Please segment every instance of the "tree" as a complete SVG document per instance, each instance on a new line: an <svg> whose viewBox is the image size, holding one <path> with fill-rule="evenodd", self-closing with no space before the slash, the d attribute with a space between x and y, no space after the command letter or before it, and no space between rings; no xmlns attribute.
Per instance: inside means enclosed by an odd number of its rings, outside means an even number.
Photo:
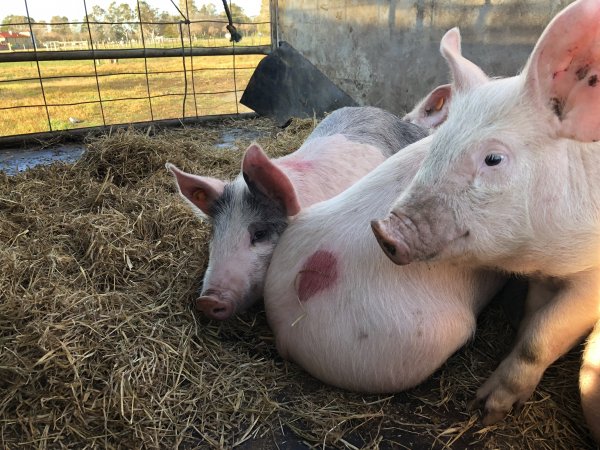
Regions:
<svg viewBox="0 0 600 450"><path fill-rule="evenodd" d="M159 34L160 26L157 22L159 21L159 16L158 9L153 8L145 1L139 1L139 11L142 16L137 18L143 22L153 22L151 23L143 23L144 36L152 39ZM136 7L136 16L138 16L138 11Z"/></svg>
<svg viewBox="0 0 600 450"><path fill-rule="evenodd" d="M111 40L116 41L127 42L131 39L133 32L133 27L129 24L123 22L132 22L135 16L131 8L128 4L124 3L118 5L114 0L109 6L105 16L106 21L112 23L109 35Z"/></svg>
<svg viewBox="0 0 600 450"><path fill-rule="evenodd" d="M60 33L64 30L65 25L59 25L57 24L64 23L68 23L69 21L68 17L64 16L52 16L50 22L50 30L51 32Z"/></svg>
<svg viewBox="0 0 600 450"><path fill-rule="evenodd" d="M270 34L270 24L268 23L271 19L270 14L270 0L261 0L261 7L259 15L257 19L258 22L268 22L258 25L258 31L264 35Z"/></svg>
<svg viewBox="0 0 600 450"><path fill-rule="evenodd" d="M251 21L249 17L246 14L243 8L238 5L234 3L230 3L230 10L232 17L234 23L247 22ZM227 20L227 16L225 12L222 12L219 16Z"/></svg>
<svg viewBox="0 0 600 450"><path fill-rule="evenodd" d="M198 14L198 9L195 4L195 0L179 0L179 5L178 5L181 12L185 15L189 13L189 16L190 20ZM187 4L187 9L186 7Z"/></svg>
<svg viewBox="0 0 600 450"><path fill-rule="evenodd" d="M206 3L208 4L203 4L198 11L199 15L199 16L206 17L217 17L217 10L215 5L211 3Z"/></svg>
<svg viewBox="0 0 600 450"><path fill-rule="evenodd" d="M191 18L192 21L200 21L200 22L191 24L191 28L192 34L196 35L206 36L210 34L210 29L216 24L205 21L216 20L220 20L215 6L209 3L210 4L203 4L195 13Z"/></svg>
<svg viewBox="0 0 600 450"><path fill-rule="evenodd" d="M2 21L2 25L0 27L0 31L29 31L29 27L28 22L30 21L32 24L36 22L33 18L30 18L26 16L16 15L6 15ZM23 24L21 25L14 25L16 24Z"/></svg>
<svg viewBox="0 0 600 450"><path fill-rule="evenodd" d="M59 15L51 17L50 24L48 27L48 31L45 33L44 40L58 40L65 41L73 39L73 31L71 27L67 24L69 21L66 16L57 16Z"/></svg>
<svg viewBox="0 0 600 450"><path fill-rule="evenodd" d="M90 27L92 32L92 36L95 42L105 42L110 40L111 26L107 24L99 24L93 22L102 22L106 21L106 11L97 5L94 5L88 13L87 19L90 23ZM83 24L81 27L81 32L87 37L88 30L87 29L87 24ZM83 21L87 21L85 17Z"/></svg>
<svg viewBox="0 0 600 450"><path fill-rule="evenodd" d="M94 21L98 22L103 20L106 15L106 11L98 5L94 5L91 10L89 14L90 21Z"/></svg>
<svg viewBox="0 0 600 450"><path fill-rule="evenodd" d="M159 18L158 32L157 30L158 35L169 38L175 38L179 36L178 24L174 23L166 23L169 22L178 22L181 18L170 14L164 11L160 13Z"/></svg>

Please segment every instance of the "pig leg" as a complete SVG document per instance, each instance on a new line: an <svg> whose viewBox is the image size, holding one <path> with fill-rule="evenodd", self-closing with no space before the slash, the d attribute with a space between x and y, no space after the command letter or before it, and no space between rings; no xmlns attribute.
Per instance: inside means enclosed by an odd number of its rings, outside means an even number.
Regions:
<svg viewBox="0 0 600 450"><path fill-rule="evenodd" d="M583 412L591 432L596 441L600 443L600 320L589 338L586 344L580 376L580 386Z"/></svg>
<svg viewBox="0 0 600 450"><path fill-rule="evenodd" d="M564 282L549 301L544 301L545 295L550 294L554 289L548 286L536 286L540 281L532 282L532 304L529 308L515 345L511 352L477 392L476 401L485 403L483 423L489 425L502 419L514 405L522 404L530 397L547 367L567 351L593 327L598 318L598 311L600 303L600 277L597 271L579 274Z"/></svg>
<svg viewBox="0 0 600 450"><path fill-rule="evenodd" d="M529 329L529 324L535 316L535 313L548 303L552 302L554 298L559 292L559 287L550 282L545 282L530 280L528 289L525 301L523 317L518 329L518 338Z"/></svg>

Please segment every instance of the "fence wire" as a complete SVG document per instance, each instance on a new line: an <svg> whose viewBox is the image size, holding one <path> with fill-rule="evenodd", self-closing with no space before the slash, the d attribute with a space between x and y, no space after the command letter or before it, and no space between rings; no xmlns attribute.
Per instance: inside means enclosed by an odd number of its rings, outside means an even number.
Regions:
<svg viewBox="0 0 600 450"><path fill-rule="evenodd" d="M10 70L0 70L0 111L6 111L5 118L0 123L0 137L84 127L88 126L143 122L165 119L196 118L224 113L220 103L232 103L222 96L233 96L234 108L230 108L227 113L240 114L239 96L258 62L276 43L271 41L274 34L272 21L239 22L235 21L235 25L268 26L267 42L263 46L259 32L259 45L236 45L234 41L223 45L198 45L203 42L193 37L192 24L209 23L226 28L228 20L191 20L187 1L185 11L178 10L182 20L174 21L143 21L140 0L136 0L135 8L139 20L114 22L90 20L87 0L81 0L86 20L78 22L32 22L28 0L23 0L28 21L10 25L28 27L32 50L0 52L0 68L10 68L11 57L16 61L27 60L35 64L35 74L21 75ZM68 26L79 25L86 35L88 56L81 56L81 50L49 50L41 48L33 28L43 26ZM130 46L141 44L143 58L132 57L131 50L114 48L114 44L102 50L102 44L94 39L93 27L100 25L121 25L138 26L140 39L128 41ZM144 33L144 25L176 25L179 34L177 46L167 47L165 52L156 51L156 47L148 47L148 41ZM57 53L50 59L64 62L84 59L92 62L92 73L79 73L76 66L71 67L71 73L43 74L41 63L47 60L50 53ZM114 120L106 107L117 102L135 102L146 101L146 107L136 112L136 118ZM10 98L15 89L22 88L27 92L27 83L39 83L41 102L25 98L19 100ZM86 79L93 80L96 98L76 98L78 93L68 90L73 79L71 88ZM14 115L14 125L7 114L36 109L44 114L47 125L42 127L39 120L29 128L23 128L31 118L31 114ZM123 82L114 81L118 92L129 88L133 92L117 95L101 80L118 80L122 77ZM160 104L159 99L181 98L180 114L175 113L173 100L168 105ZM80 112L81 118L77 118L74 107L98 105L96 113ZM64 82L66 91L57 93L61 101L56 101L56 93L51 96L54 84ZM154 81L161 77L168 77L166 89L156 88ZM172 51L180 50L181 68L173 68L174 58ZM194 66L194 58L215 60L218 64L201 64ZM143 77L143 81L129 86L121 86L132 77ZM66 122L65 115L54 111L70 107L72 116ZM217 58L231 59L230 66L220 67ZM149 59L160 63L159 70L149 68ZM239 49L243 50L245 63L239 64ZM183 89L171 89L179 83L183 77ZM110 56L111 70L106 70L106 58ZM188 101L192 102L193 111L186 110ZM126 70L119 70L124 61L128 62ZM142 71L138 66L142 58ZM205 50L207 56L199 56ZM143 93L135 92L142 87ZM157 44L153 34L152 43ZM216 96L217 100L207 100Z"/></svg>

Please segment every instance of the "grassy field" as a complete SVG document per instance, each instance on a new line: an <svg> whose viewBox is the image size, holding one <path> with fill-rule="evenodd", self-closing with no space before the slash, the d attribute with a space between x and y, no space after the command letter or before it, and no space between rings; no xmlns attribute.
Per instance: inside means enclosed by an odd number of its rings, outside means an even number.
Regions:
<svg viewBox="0 0 600 450"><path fill-rule="evenodd" d="M121 59L116 64L104 59L97 62L100 92L105 123L111 124L184 117L183 110L185 83L182 58L156 58L147 60L148 72L167 71L181 71L177 73L148 74L148 84L151 96L164 96L151 99L152 110L151 114L143 59ZM242 112L250 110L239 103L239 99L262 55L243 55L235 57L235 84L232 56L186 57L187 81L187 97L185 103L185 117ZM62 106L48 106L48 112L53 130L102 125L103 121L94 69L93 61L39 62L47 104L52 105L92 101L96 103ZM19 107L15 109L2 110L0 122L0 136L49 131L48 119L45 108L31 105L43 105L44 101L35 63L0 63L0 108ZM21 78L37 78L30 81L4 82ZM73 124L69 121L70 116L80 119L81 123ZM140 100L119 100L129 97L144 98ZM128 74L105 76L123 72ZM192 82L192 62L194 70Z"/></svg>

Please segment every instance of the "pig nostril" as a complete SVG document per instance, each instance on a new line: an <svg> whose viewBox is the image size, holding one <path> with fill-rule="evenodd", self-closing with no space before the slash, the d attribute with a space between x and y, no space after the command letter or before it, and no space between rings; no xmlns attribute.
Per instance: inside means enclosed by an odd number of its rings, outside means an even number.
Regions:
<svg viewBox="0 0 600 450"><path fill-rule="evenodd" d="M385 250L389 255L394 256L396 255L396 247L388 243L383 242L385 243L382 244Z"/></svg>
<svg viewBox="0 0 600 450"><path fill-rule="evenodd" d="M207 296L199 297L195 302L195 308L211 319L225 320L232 316L235 308L227 302L220 299Z"/></svg>

